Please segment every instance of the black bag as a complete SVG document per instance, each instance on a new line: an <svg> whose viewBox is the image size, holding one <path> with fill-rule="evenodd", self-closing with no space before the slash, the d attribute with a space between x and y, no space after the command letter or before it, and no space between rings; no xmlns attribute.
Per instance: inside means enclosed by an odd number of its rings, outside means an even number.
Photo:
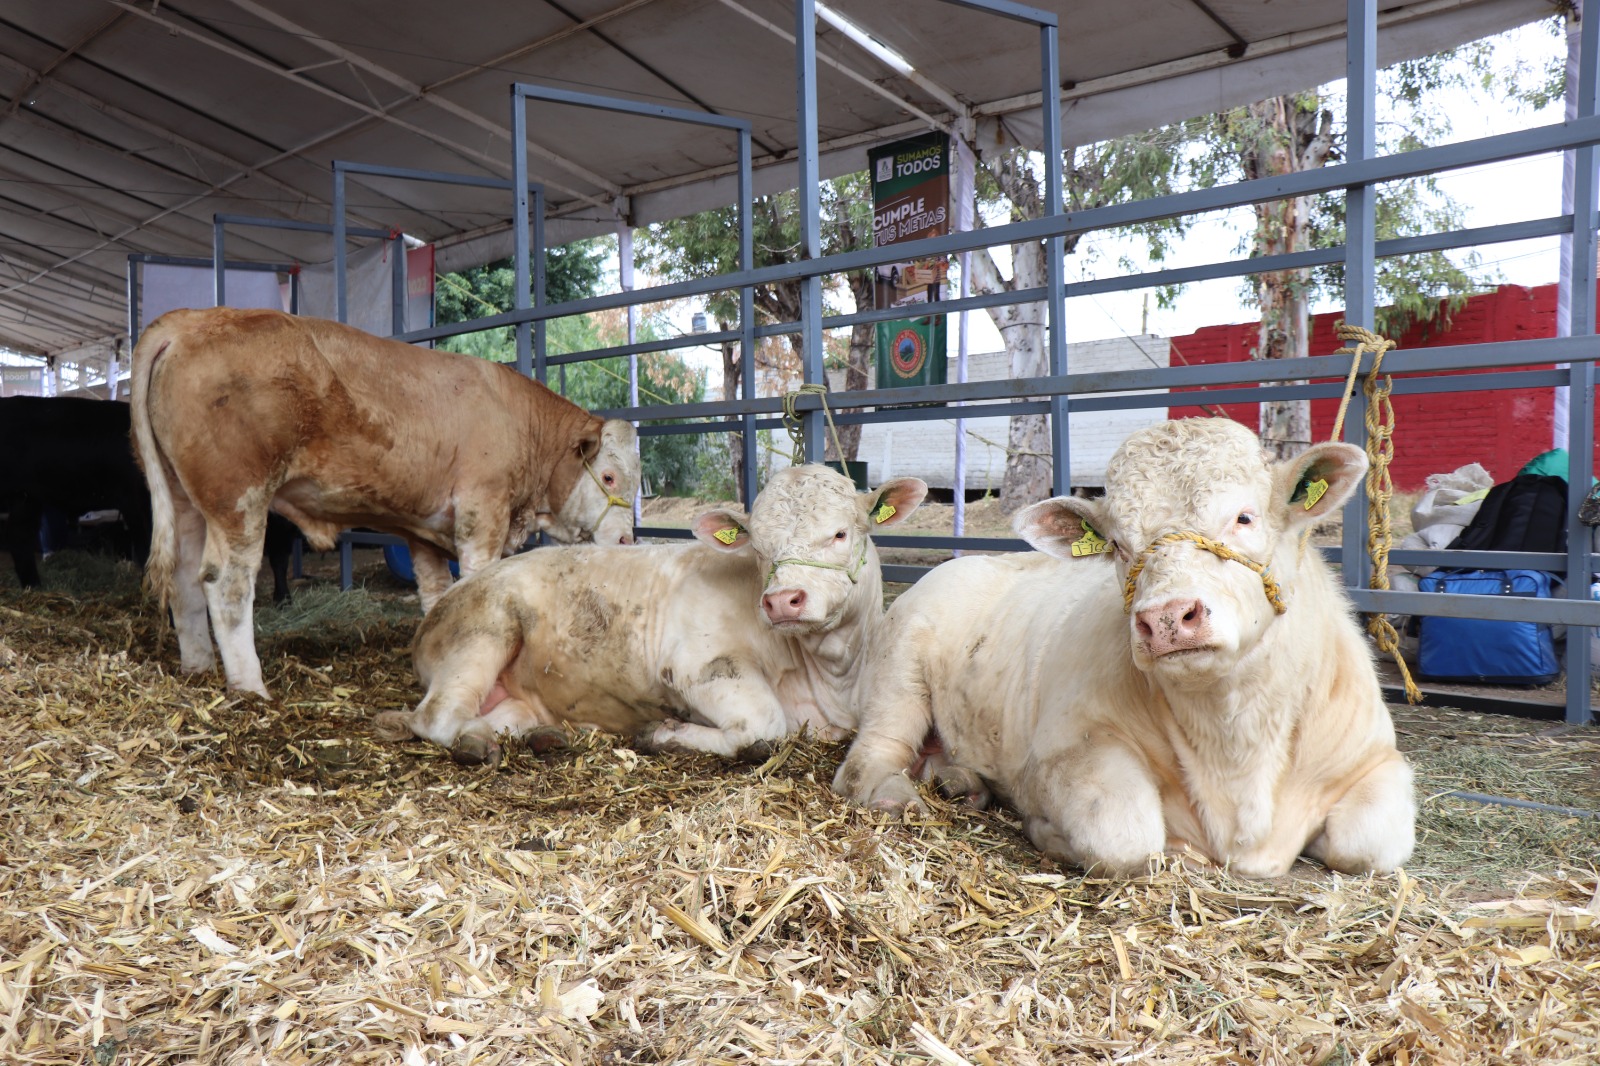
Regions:
<svg viewBox="0 0 1600 1066"><path fill-rule="evenodd" d="M1544 475L1524 474L1490 488L1469 525L1446 547L1461 550L1541 552L1565 553L1567 549L1566 511L1567 485L1565 478Z"/></svg>

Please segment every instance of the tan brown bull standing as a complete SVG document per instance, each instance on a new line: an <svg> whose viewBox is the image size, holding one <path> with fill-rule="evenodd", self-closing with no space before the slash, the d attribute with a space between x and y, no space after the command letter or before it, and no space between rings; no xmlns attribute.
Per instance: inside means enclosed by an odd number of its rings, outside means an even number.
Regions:
<svg viewBox="0 0 1600 1066"><path fill-rule="evenodd" d="M263 310L212 309L171 311L150 324L134 351L132 373L133 444L150 484L153 526L147 581L164 606L172 599L183 669L203 672L214 664L207 614L215 633L229 687L267 695L253 639L252 610L267 513L274 510L297 523L315 549L330 550L341 528L366 526L405 537L413 555L424 613L450 585L449 556L458 556L463 577L519 547L536 528L563 542L631 543L631 506L641 476L633 427L625 421L601 419L505 366L376 337L342 324Z"/></svg>

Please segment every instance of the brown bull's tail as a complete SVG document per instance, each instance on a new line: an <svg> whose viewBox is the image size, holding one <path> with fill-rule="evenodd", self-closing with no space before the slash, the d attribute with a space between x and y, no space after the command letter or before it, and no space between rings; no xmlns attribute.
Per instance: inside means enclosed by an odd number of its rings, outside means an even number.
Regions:
<svg viewBox="0 0 1600 1066"><path fill-rule="evenodd" d="M151 543L145 574L145 587L158 598L163 619L172 591L177 552L174 502L167 466L154 434L150 417L150 395L154 364L174 340L174 333L165 316L152 324L141 337L133 352L131 374L131 418L133 451L146 477L151 497Z"/></svg>

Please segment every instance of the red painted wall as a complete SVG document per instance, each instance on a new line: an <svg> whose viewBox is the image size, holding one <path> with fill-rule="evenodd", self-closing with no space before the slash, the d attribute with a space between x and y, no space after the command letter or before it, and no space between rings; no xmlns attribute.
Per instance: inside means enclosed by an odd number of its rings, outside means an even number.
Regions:
<svg viewBox="0 0 1600 1066"><path fill-rule="evenodd" d="M1395 459L1390 472L1397 489L1407 491L1421 488L1427 475L1479 461L1498 482L1512 477L1530 458L1549 449L1552 438L1553 392L1547 388L1403 396L1395 398ZM1398 341L1404 349L1554 336L1556 285L1536 287L1505 286L1492 293L1470 297L1445 330L1434 324L1415 327ZM1248 361L1259 331L1255 322L1205 327L1190 335L1171 339L1171 366ZM1313 317L1310 355L1327 355L1340 346L1333 329L1343 312ZM1327 440L1337 411L1337 399L1312 401L1313 437ZM1227 414L1255 429L1259 424L1259 404L1229 404L1224 406ZM1196 406L1169 407L1171 418L1213 413ZM1205 389L1173 390L1200 393Z"/></svg>

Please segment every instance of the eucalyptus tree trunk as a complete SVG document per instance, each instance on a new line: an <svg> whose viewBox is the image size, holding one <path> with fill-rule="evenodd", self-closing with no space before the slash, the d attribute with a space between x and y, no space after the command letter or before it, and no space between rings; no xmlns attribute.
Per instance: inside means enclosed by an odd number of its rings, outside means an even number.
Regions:
<svg viewBox="0 0 1600 1066"><path fill-rule="evenodd" d="M1333 146L1332 113L1301 108L1293 97L1279 96L1249 106L1248 111L1258 134L1241 148L1241 163L1245 179L1270 177L1323 167ZM1261 273L1255 283L1260 312L1258 343L1253 357L1257 359L1303 358L1309 354L1309 274L1303 269ZM1257 257L1284 254L1309 248L1312 201L1308 196L1256 204L1257 223L1253 251ZM1309 400L1291 400L1262 403L1259 428L1265 447L1281 458L1293 457L1312 443Z"/></svg>
<svg viewBox="0 0 1600 1066"><path fill-rule="evenodd" d="M844 391L849 392L867 389L868 371L875 354L876 333L874 323L865 323L852 326L844 378ZM849 276L848 283L853 296L857 313L873 309L874 289L871 271L861 271ZM845 452L843 458L837 455L831 436L828 445L830 458L857 459L862 429L860 424L838 426L839 442Z"/></svg>
<svg viewBox="0 0 1600 1066"><path fill-rule="evenodd" d="M1052 458L1048 418L1043 415L1014 415L1009 421L1006 464L1000 499L1002 511L1008 513L1049 496L1052 482ZM1015 379L1049 375L1050 371L1045 340L1044 305L1040 301L988 308L991 317L1004 340L1009 359L1009 375ZM988 248L970 255L975 294L1037 288L1045 283L1046 261L1044 241L1012 244L1012 278L1003 278ZM1014 221L1038 216L1042 203L1040 184L1024 153L1016 152L989 166L1010 204Z"/></svg>

